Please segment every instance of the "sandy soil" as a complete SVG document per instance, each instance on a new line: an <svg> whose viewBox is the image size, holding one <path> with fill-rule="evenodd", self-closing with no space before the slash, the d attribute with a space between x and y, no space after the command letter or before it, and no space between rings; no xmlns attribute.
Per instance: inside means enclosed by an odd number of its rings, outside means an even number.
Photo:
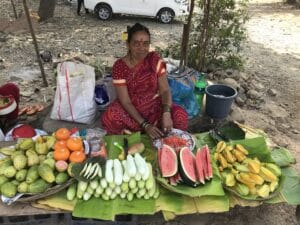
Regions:
<svg viewBox="0 0 300 225"><path fill-rule="evenodd" d="M277 1L252 0L249 10L251 18L246 25L248 32L248 37L243 46L243 55L246 63L244 72L249 75L255 74L266 89L272 88L278 92L275 96L266 95L264 105L257 109L245 108L240 109L246 124L262 129L279 145L288 147L294 154L298 162L295 167L300 173L300 94L298 85L300 84L300 11ZM124 54L126 50L124 43L120 40L121 32L125 30L127 25L131 25L137 21L144 23L152 31L153 39L153 46L165 47L169 43L180 38L182 31L181 23L177 22L170 25L163 25L158 23L153 19L125 17L116 17L107 22L100 21L90 14L78 18L75 14L75 7L59 1L54 17L49 22L40 24L34 23L41 50L50 50L55 58L60 53L66 58L74 56L79 56L87 62L96 62L110 66L116 59ZM31 36L24 28L24 20L14 21L10 1L0 2L1 7L6 9L0 22L0 83L10 80L20 83L22 92L28 95L32 93L31 97L22 96L23 104L44 100L51 101L53 90L52 67L48 64L44 64L51 88L42 88L41 81L31 41ZM271 224L278 225L289 224L294 225L299 224L295 217L295 207L284 204L266 205L254 208L236 208L227 213L215 215L202 216L203 224L212 224L216 225L223 224ZM169 224L190 224L185 216ZM38 6L29 0L29 7L35 11ZM40 92L35 92L32 87L32 81L35 87L40 87ZM148 222L144 224L161 224L160 222ZM18 12L21 12L21 1L18 6Z"/></svg>

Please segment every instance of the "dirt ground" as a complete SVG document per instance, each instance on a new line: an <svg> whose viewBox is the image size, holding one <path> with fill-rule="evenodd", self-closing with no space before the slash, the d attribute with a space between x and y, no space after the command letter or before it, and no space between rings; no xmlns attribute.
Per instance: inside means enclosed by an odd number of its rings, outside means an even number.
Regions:
<svg viewBox="0 0 300 225"><path fill-rule="evenodd" d="M243 107L239 108L239 113L244 119L246 124L264 130L276 144L286 147L291 150L298 162L295 166L296 170L300 173L300 94L298 85L300 84L300 10L276 1L252 0L249 8L250 20L246 25L249 36L243 45L242 53L245 60L245 74L254 75L266 90L271 89L277 91L274 95L265 94L264 98L265 102L258 108ZM152 33L152 46L166 47L168 43L181 39L182 25L176 21L170 25L159 24L155 19L127 17L114 17L111 21L105 22L100 21L92 14L84 15L78 18L74 5L69 5L60 0L57 6L54 18L47 22L38 24L35 20L34 25L41 50L51 50L54 61L78 56L87 63L111 67L116 58L122 56L126 51L125 45L121 40L121 32L125 31L127 25L131 25L138 21L148 26ZM49 88L43 88L31 41L30 33L25 28L24 17L15 22L9 0L0 2L1 10L3 7L0 23L0 84L10 80L20 84L22 96L22 104L29 104L41 101L47 103L51 102L54 92L53 71L52 64L44 64L49 84ZM296 221L295 213L296 207L283 204L276 205L265 205L254 208L236 208L227 213L202 215L203 223L194 217L182 217L167 224L193 224L208 224L220 225L225 224L267 224L282 225L288 224L295 225L300 223ZM29 6L33 11L37 9L36 1L30 0ZM18 14L22 12L22 1L16 1ZM149 221L142 224L162 224L156 221Z"/></svg>

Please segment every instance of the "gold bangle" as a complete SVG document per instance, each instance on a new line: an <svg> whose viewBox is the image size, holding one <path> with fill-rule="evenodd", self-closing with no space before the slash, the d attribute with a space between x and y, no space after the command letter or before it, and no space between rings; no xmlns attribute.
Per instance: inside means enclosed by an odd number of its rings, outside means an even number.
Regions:
<svg viewBox="0 0 300 225"><path fill-rule="evenodd" d="M164 104L162 105L163 113L167 112L171 112L171 109L169 105L168 104Z"/></svg>

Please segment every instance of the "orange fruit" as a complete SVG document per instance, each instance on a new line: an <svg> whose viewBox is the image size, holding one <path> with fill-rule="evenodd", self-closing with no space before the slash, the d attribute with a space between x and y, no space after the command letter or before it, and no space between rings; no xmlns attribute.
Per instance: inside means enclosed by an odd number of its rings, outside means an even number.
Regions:
<svg viewBox="0 0 300 225"><path fill-rule="evenodd" d="M65 140L59 140L61 141L56 141L53 147L54 150L62 148L66 148L67 146L67 144Z"/></svg>
<svg viewBox="0 0 300 225"><path fill-rule="evenodd" d="M55 135L56 139L61 140L67 140L70 136L71 132L66 128L59 128L55 133Z"/></svg>
<svg viewBox="0 0 300 225"><path fill-rule="evenodd" d="M66 161L68 160L70 155L70 150L69 152L68 148L64 147L56 149L55 149L53 154L53 158L57 161L62 160Z"/></svg>
<svg viewBox="0 0 300 225"><path fill-rule="evenodd" d="M69 159L70 162L80 163L84 161L86 158L86 156L84 152L82 151L73 151L70 156Z"/></svg>
<svg viewBox="0 0 300 225"><path fill-rule="evenodd" d="M83 143L81 138L79 137L70 137L67 141L66 143L69 150L74 151L80 151L83 147Z"/></svg>

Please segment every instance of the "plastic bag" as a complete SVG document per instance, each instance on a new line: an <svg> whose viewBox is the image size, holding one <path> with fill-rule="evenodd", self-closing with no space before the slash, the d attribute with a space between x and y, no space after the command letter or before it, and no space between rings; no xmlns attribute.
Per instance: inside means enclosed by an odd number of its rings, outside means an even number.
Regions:
<svg viewBox="0 0 300 225"><path fill-rule="evenodd" d="M168 82L171 90L172 98L173 102L181 106L185 109L188 114L189 120L199 114L199 106L198 102L194 93L194 76L190 75L193 74L193 70L187 68L183 72L179 73L177 70L176 74L168 74Z"/></svg>
<svg viewBox="0 0 300 225"><path fill-rule="evenodd" d="M95 75L94 68L88 65L76 62L64 62L58 64L57 69L57 87L53 107L51 113L51 119L58 120L62 120L88 124L92 122L95 116L97 108L94 99L95 79Z"/></svg>
<svg viewBox="0 0 300 225"><path fill-rule="evenodd" d="M110 103L115 99L116 99L116 92L112 82L112 77L109 75L96 82L95 93L95 101L99 110L105 110Z"/></svg>

